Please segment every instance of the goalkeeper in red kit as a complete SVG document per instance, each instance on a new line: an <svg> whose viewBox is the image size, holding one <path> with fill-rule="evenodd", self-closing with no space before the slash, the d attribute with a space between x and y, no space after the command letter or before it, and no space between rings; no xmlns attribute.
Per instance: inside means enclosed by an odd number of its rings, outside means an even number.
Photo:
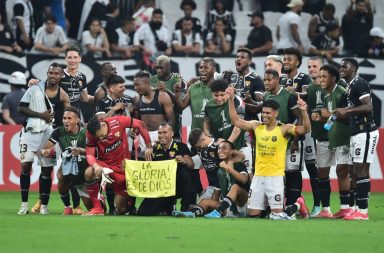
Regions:
<svg viewBox="0 0 384 253"><path fill-rule="evenodd" d="M118 214L125 214L129 209L129 197L126 191L126 185L125 174L123 166L124 159L130 158L128 143L127 139L126 128L133 128L138 129L146 144L145 156L146 160L152 160L152 147L147 127L144 122L130 117L122 116L116 116L100 120L95 118L90 119L87 126L87 133L86 156L89 166L84 174L87 181L87 190L93 204L94 208L85 215L104 215L104 209L100 202L98 179L102 179L102 185L107 182L112 183L115 193L115 201L116 209Z"/></svg>

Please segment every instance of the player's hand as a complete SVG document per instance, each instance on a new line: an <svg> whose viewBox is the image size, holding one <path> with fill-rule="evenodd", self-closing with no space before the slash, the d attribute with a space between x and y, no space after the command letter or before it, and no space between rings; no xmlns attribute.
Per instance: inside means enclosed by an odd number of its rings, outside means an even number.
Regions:
<svg viewBox="0 0 384 253"><path fill-rule="evenodd" d="M332 113L334 113L335 114L337 118L346 118L348 114L348 108L339 108L335 109Z"/></svg>
<svg viewBox="0 0 384 253"><path fill-rule="evenodd" d="M311 115L311 119L312 121L316 121L317 122L321 120L321 117L319 113L317 112L312 112Z"/></svg>
<svg viewBox="0 0 384 253"><path fill-rule="evenodd" d="M299 94L297 94L297 102L298 108L302 111L307 111L307 105L305 101L301 99Z"/></svg>
<svg viewBox="0 0 384 253"><path fill-rule="evenodd" d="M218 138L216 142L215 143L217 146L222 142L226 140L222 138Z"/></svg>
<svg viewBox="0 0 384 253"><path fill-rule="evenodd" d="M42 119L48 123L51 123L53 119L53 112L52 114L50 110L48 110L42 113L41 114L41 119Z"/></svg>
<svg viewBox="0 0 384 253"><path fill-rule="evenodd" d="M115 112L119 110L124 110L126 106L126 104L124 103L119 102L112 108Z"/></svg>
<svg viewBox="0 0 384 253"><path fill-rule="evenodd" d="M153 154L153 150L152 147L150 148L147 147L145 151L145 157L146 161L152 161Z"/></svg>
<svg viewBox="0 0 384 253"><path fill-rule="evenodd" d="M184 156L178 155L175 157L176 162L182 164L186 165L184 164L186 164L186 160L182 157Z"/></svg>
<svg viewBox="0 0 384 253"><path fill-rule="evenodd" d="M102 169L104 168L100 167L102 166L96 165L94 167L94 173L97 179L98 177L98 179L101 178L102 174Z"/></svg>
<svg viewBox="0 0 384 253"><path fill-rule="evenodd" d="M229 86L226 90L226 94L228 95L229 99L234 99L235 95L235 88L233 86Z"/></svg>
<svg viewBox="0 0 384 253"><path fill-rule="evenodd" d="M329 118L330 114L331 116L331 112L329 112L326 108L322 108L320 112L321 112L321 116L325 118Z"/></svg>
<svg viewBox="0 0 384 253"><path fill-rule="evenodd" d="M77 147L72 147L71 150L72 151L71 154L72 156L76 156L80 155L81 151L81 148Z"/></svg>
<svg viewBox="0 0 384 253"><path fill-rule="evenodd" d="M30 79L28 83L28 87L31 87L32 85L36 85L41 81L38 79Z"/></svg>
<svg viewBox="0 0 384 253"><path fill-rule="evenodd" d="M295 88L292 86L287 86L284 88L290 92L295 92Z"/></svg>

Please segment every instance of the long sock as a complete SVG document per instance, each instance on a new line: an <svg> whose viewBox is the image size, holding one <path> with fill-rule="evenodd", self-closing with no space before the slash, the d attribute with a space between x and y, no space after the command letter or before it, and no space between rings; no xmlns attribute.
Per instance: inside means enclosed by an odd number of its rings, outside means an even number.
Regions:
<svg viewBox="0 0 384 253"><path fill-rule="evenodd" d="M314 162L309 162L305 164L310 178L310 181L312 192L314 202L314 206L320 206L320 192L318 178L318 170Z"/></svg>
<svg viewBox="0 0 384 253"><path fill-rule="evenodd" d="M327 178L319 178L319 183L320 193L322 205L324 207L329 207L330 205L330 196L331 190L330 183L330 179L329 177Z"/></svg>
<svg viewBox="0 0 384 253"><path fill-rule="evenodd" d="M103 208L98 198L99 189L99 185L98 182L94 181L90 182L87 182L86 185L87 191L89 195L92 202L94 208L99 209L103 209Z"/></svg>
<svg viewBox="0 0 384 253"><path fill-rule="evenodd" d="M76 208L80 205L80 196L78 192L76 187L72 185L71 184L70 189L72 197L72 199L73 207Z"/></svg>
<svg viewBox="0 0 384 253"><path fill-rule="evenodd" d="M355 199L356 201L356 193L357 193L355 188L352 188L352 184L349 192L350 193L349 198L349 206L351 207L355 206L356 202Z"/></svg>
<svg viewBox="0 0 384 253"><path fill-rule="evenodd" d="M233 204L233 200L230 197L226 196L223 200L220 205L217 209L220 213L222 213Z"/></svg>
<svg viewBox="0 0 384 253"><path fill-rule="evenodd" d="M30 173L26 173L22 172L20 176L20 184L21 194L22 202L28 202L28 198L30 185Z"/></svg>
<svg viewBox="0 0 384 253"><path fill-rule="evenodd" d="M68 193L64 194L60 194L61 199L65 207L71 206L70 205L70 197Z"/></svg>
<svg viewBox="0 0 384 253"><path fill-rule="evenodd" d="M284 212L289 216L291 216L298 211L299 207L298 204L295 203L295 204L288 206L284 209Z"/></svg>
<svg viewBox="0 0 384 253"><path fill-rule="evenodd" d="M348 208L349 204L350 196L350 192L348 191L339 191L340 205L343 206L347 206Z"/></svg>
<svg viewBox="0 0 384 253"><path fill-rule="evenodd" d="M369 177L363 177L365 178L360 178L356 179L357 191L357 199L356 203L360 211L361 210L366 210L368 207L368 203L370 191L370 181Z"/></svg>
<svg viewBox="0 0 384 253"><path fill-rule="evenodd" d="M114 198L115 194L115 193L112 187L107 187L106 190L106 195L109 208L109 212L111 212L111 210L115 210Z"/></svg>
<svg viewBox="0 0 384 253"><path fill-rule="evenodd" d="M293 171L291 172L287 172L286 175L286 205L288 206L294 204L299 197L301 196L302 184L302 178L301 171Z"/></svg>
<svg viewBox="0 0 384 253"><path fill-rule="evenodd" d="M200 206L194 206L191 210L195 215L196 216L203 216L204 212L204 209Z"/></svg>
<svg viewBox="0 0 384 253"><path fill-rule="evenodd" d="M49 175L41 175L39 179L39 185L41 192L41 197L42 205L48 205L50 194L52 182L51 176Z"/></svg>

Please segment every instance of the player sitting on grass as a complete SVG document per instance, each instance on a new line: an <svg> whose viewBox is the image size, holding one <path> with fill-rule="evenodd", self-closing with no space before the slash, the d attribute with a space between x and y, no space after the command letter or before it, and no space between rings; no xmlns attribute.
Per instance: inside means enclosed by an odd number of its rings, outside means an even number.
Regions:
<svg viewBox="0 0 384 253"><path fill-rule="evenodd" d="M219 165L221 169L225 171L228 179L229 186L226 188L231 189L234 187L232 195L239 190L235 188L240 189L239 186L244 187L245 196L244 197L245 202L241 201L242 205L240 206L244 206L247 200L248 196L248 191L246 185L248 181L248 176L246 168L242 160L244 160L244 156L242 152L235 150L232 143L228 141L222 141L218 147L218 157L222 160ZM220 207L220 189L210 186L203 192L198 201L198 205L192 208L191 211L183 212L178 212L176 211L172 214L177 217L189 217L202 216L207 213ZM231 200L232 199L236 199L236 196L232 196ZM235 183L232 185L233 181Z"/></svg>

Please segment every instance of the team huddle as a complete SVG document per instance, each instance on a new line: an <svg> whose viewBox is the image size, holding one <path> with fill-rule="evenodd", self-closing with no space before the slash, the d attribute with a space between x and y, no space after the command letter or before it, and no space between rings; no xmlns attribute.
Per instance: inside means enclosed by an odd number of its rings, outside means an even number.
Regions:
<svg viewBox="0 0 384 253"><path fill-rule="evenodd" d="M294 48L286 48L281 55L266 56L264 76L260 77L251 71L252 53L248 48L238 48L235 60L236 71L216 72L216 61L211 58L203 58L199 63L199 76L186 82L179 73L171 73L170 57L160 55L156 61L156 76L142 70L134 76L133 85L137 94L134 98L125 95L125 79L117 74L115 66L108 62L100 66L103 80L93 96L88 94L86 76L78 71L82 52L74 45L65 50L66 67L53 62L48 68L46 81L31 79L17 110L27 117L20 138L20 157L21 163L20 186L22 202L18 215L29 214L28 201L31 168L36 156L41 170L39 181L39 199L30 211L47 214L52 181L52 171L57 162L57 156L61 155L61 164L57 173L59 194L64 205L64 215L81 214L86 216L110 214L115 215L140 215L144 216L167 215L178 217L204 217L208 218L237 217L269 218L275 220L296 220L296 212L303 218L341 218L347 220L368 220L368 204L370 189L369 166L373 162L379 135L374 119L369 83L357 75L359 64L354 58L343 58L339 69L324 63L321 57L313 57L308 60L308 74L299 71L303 56ZM125 159L148 161L177 160L175 196L143 199L139 205L136 198L128 195L124 168ZM336 166L339 187L340 209L333 214L330 208L331 187L329 175L332 166ZM309 172L314 206L309 210L302 194L302 172L304 168ZM187 143L182 142L182 113L189 105L191 112L191 128ZM94 109L94 117L85 121L81 102L89 103ZM83 211L80 206L81 199L87 211ZM177 199L181 199L180 208L176 208Z"/></svg>

